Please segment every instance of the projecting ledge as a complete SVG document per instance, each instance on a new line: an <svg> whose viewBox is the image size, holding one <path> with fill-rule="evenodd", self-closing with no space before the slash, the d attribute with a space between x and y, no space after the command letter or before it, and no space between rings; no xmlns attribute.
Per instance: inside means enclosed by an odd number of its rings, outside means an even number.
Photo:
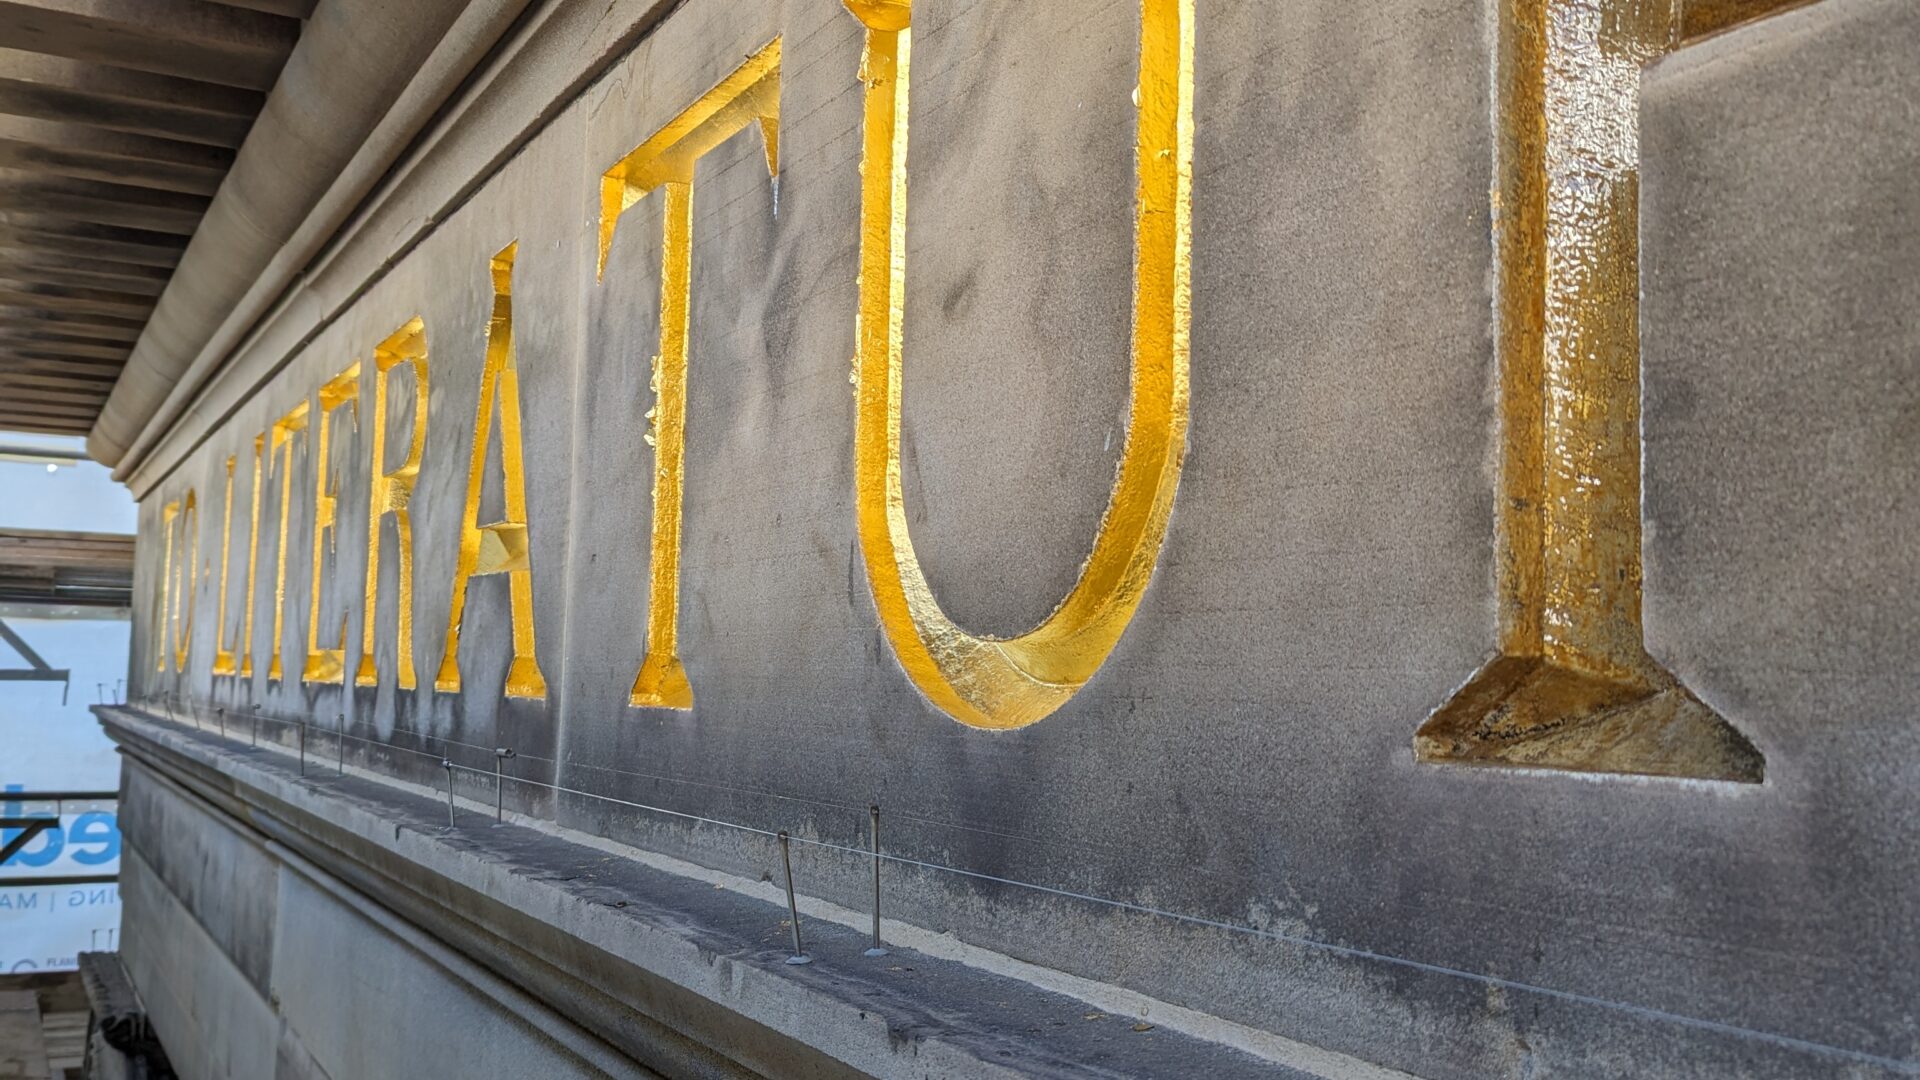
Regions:
<svg viewBox="0 0 1920 1080"><path fill-rule="evenodd" d="M1631 680L1607 679L1532 657L1500 657L1488 663L1417 731L1415 741L1416 758L1428 763L1501 766L1758 783L1765 778L1765 760L1750 741L1663 669L1648 661L1646 678Z"/></svg>
<svg viewBox="0 0 1920 1080"><path fill-rule="evenodd" d="M449 830L444 796L355 769L339 776L332 761L310 761L307 777L289 752L158 719L127 706L95 709L126 758L128 797L145 786L164 799L184 799L264 848L280 864L351 901L386 935L428 956L510 1019L568 1047L587 1075L808 1076L1306 1076L1278 1061L1160 1025L1140 1032L1130 1016L1089 1017L1101 1008L1010 975L1017 962L978 966L895 946L891 956L868 958L860 914L801 899L809 966L788 965L785 897L770 884L732 877L534 821L496 825L479 806L461 805L461 826ZM304 1026L284 994L274 1003L288 1029ZM320 932L304 921L274 930L280 935ZM415 990L397 983L387 988L398 999ZM175 844L162 833L147 844Z"/></svg>

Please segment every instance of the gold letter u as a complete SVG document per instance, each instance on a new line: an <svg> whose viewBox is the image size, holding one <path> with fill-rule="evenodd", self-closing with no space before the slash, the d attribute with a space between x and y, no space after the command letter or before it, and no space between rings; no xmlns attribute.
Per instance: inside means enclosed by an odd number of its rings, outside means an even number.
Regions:
<svg viewBox="0 0 1920 1080"><path fill-rule="evenodd" d="M900 450L910 23L909 0L844 0L867 29L861 75L865 91L859 303L856 333L857 409L855 451L858 527L866 569L882 623L907 675L932 702L963 723L981 728L1012 729L1036 722L1064 704L1106 660L1140 603L1163 541L1185 451L1188 401L1193 54L1193 0L1142 0L1137 132L1137 187L1130 416L1118 475L1090 554L1072 591L1040 625L1022 635L1001 639L970 634L948 618L933 595L911 543L904 504Z"/></svg>

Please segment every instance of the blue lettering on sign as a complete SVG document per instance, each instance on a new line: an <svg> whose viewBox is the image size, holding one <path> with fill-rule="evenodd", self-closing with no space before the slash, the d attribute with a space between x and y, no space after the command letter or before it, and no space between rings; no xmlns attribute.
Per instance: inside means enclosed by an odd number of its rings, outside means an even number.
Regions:
<svg viewBox="0 0 1920 1080"><path fill-rule="evenodd" d="M90 866L101 865L119 859L122 839L114 815L100 812L92 812L79 815L69 830L66 842L75 848L72 857L75 862ZM81 850L83 845L94 845L94 850Z"/></svg>
<svg viewBox="0 0 1920 1080"><path fill-rule="evenodd" d="M58 860L70 845L74 850L68 853L74 862L86 866L96 866L112 863L120 857L122 841L115 814L95 811L78 815L68 824L47 829L24 849L16 853L0 865L43 868ZM24 817L25 803L14 800L0 802L0 817ZM16 828L0 829L0 845L10 842L24 830ZM0 789L10 794L23 792L23 786L15 783Z"/></svg>

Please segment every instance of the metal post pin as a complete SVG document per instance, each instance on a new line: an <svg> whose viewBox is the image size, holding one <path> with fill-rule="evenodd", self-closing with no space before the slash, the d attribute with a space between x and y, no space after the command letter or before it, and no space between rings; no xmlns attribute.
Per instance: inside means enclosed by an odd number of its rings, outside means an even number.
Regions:
<svg viewBox="0 0 1920 1080"><path fill-rule="evenodd" d="M450 759L443 759L442 763L447 775L447 795L450 830L456 826L455 817L455 800L453 787L454 779L454 764Z"/></svg>
<svg viewBox="0 0 1920 1080"><path fill-rule="evenodd" d="M888 950L883 946L881 936L881 862L879 833L880 811L876 803L870 806L870 832L872 853L873 893L871 945L863 954L868 957L878 957L888 955Z"/></svg>
<svg viewBox="0 0 1920 1080"><path fill-rule="evenodd" d="M306 720L303 716L299 722L298 744L299 748L299 771L301 776L305 776L306 754L306 737L307 727Z"/></svg>
<svg viewBox="0 0 1920 1080"><path fill-rule="evenodd" d="M249 715L252 719L250 740L253 747L257 748L257 741L259 722L260 717L257 711L250 711Z"/></svg>
<svg viewBox="0 0 1920 1080"><path fill-rule="evenodd" d="M785 876L787 901L789 906L792 941L792 953L784 962L789 965L804 965L812 963L812 959L803 949L790 857L790 839L788 834L782 830L778 835Z"/></svg>
<svg viewBox="0 0 1920 1080"><path fill-rule="evenodd" d="M340 776L344 776L344 755L346 738L345 727L345 718L343 713L337 715L337 770Z"/></svg>
<svg viewBox="0 0 1920 1080"><path fill-rule="evenodd" d="M105 683L96 683L97 692L96 696L98 704L105 705L106 703L104 688Z"/></svg>
<svg viewBox="0 0 1920 1080"><path fill-rule="evenodd" d="M224 741L226 737L226 707L220 705L216 709L221 739Z"/></svg>
<svg viewBox="0 0 1920 1080"><path fill-rule="evenodd" d="M505 747L495 749L496 808L496 823L503 821L503 803L502 764L504 760L515 757L516 753L514 749Z"/></svg>

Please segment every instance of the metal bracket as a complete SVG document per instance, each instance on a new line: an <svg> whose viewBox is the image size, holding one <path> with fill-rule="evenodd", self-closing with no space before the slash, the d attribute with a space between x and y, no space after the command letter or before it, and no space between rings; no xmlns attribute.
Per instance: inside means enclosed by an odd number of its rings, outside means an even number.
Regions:
<svg viewBox="0 0 1920 1080"><path fill-rule="evenodd" d="M13 648L27 664L26 668L0 668L0 681L26 681L59 682L63 685L62 706L67 706L70 687L70 671L66 669L54 669L6 623L5 619L0 619L0 638Z"/></svg>
<svg viewBox="0 0 1920 1080"><path fill-rule="evenodd" d="M20 833L0 846L0 865L3 865L41 833L58 825L59 817L40 817L24 818L6 817L0 819L0 830L20 829ZM0 879L0 887L9 883L4 879Z"/></svg>
<svg viewBox="0 0 1920 1080"><path fill-rule="evenodd" d="M11 807L34 803L53 802L56 810L52 816L17 817L13 816L0 817L0 835L6 830L20 829L20 833L0 845L0 866L4 864L42 832L58 826L61 819L62 804L67 801L118 802L118 792L77 792L65 791L29 792L0 790L0 804ZM33 879L0 877L0 887L16 886ZM4 630L4 623L0 623L0 630ZM114 880L111 875L104 880Z"/></svg>

